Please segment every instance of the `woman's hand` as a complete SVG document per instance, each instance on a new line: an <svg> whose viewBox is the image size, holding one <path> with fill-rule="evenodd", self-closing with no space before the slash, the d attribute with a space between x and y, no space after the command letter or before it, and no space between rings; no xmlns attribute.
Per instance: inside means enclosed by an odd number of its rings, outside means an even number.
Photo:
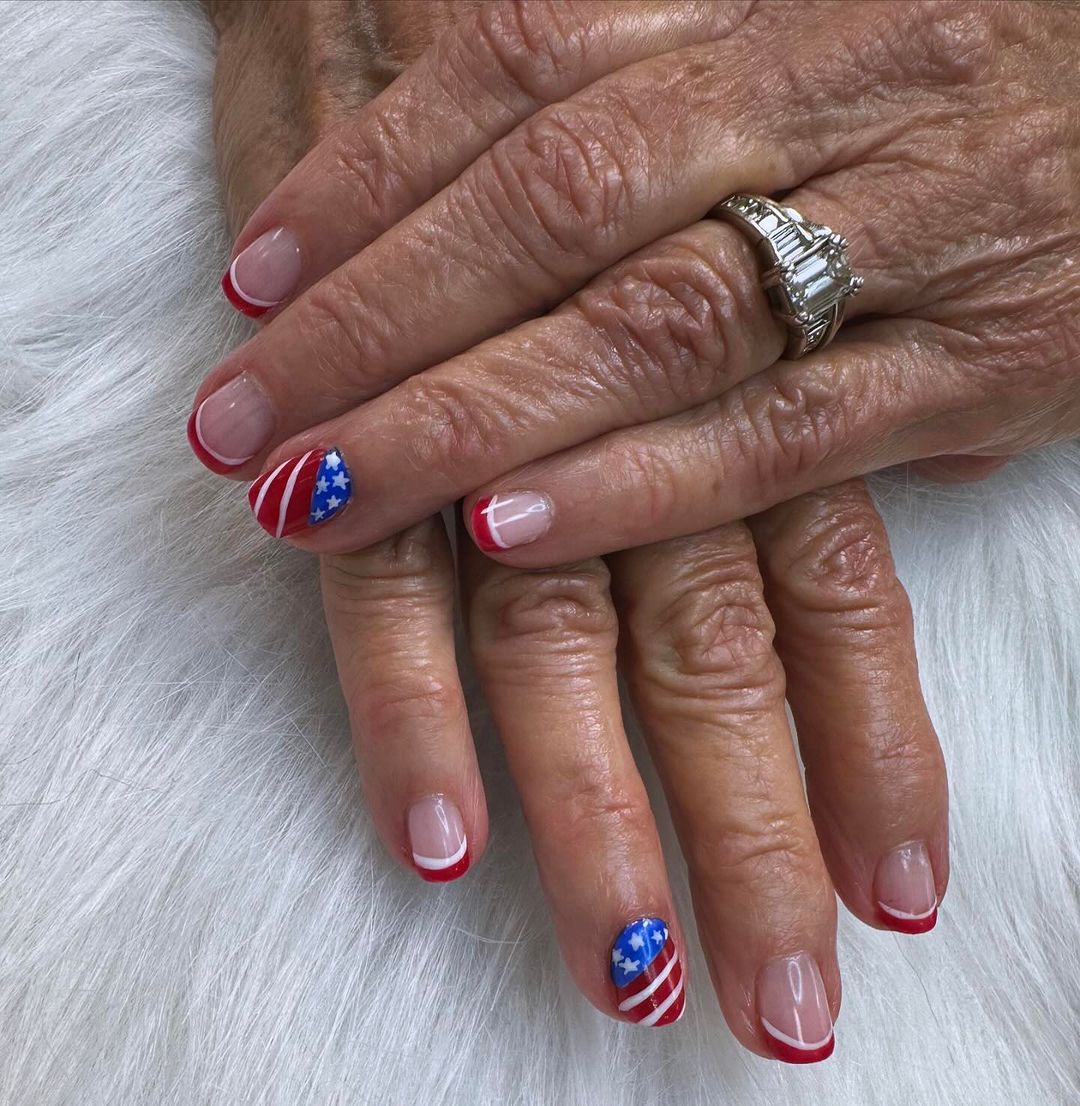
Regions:
<svg viewBox="0 0 1080 1106"><path fill-rule="evenodd" d="M543 573L524 573L463 550L462 587L471 648L525 808L559 943L581 990L605 1013L646 1024L667 1024L683 1010L682 940L649 803L623 731L616 681L615 637L690 867L699 931L726 1017L740 1040L755 1052L807 1063L831 1052L839 995L833 886L856 915L871 925L918 933L932 926L948 875L945 778L940 753L919 690L907 603L891 564L884 532L861 484L853 482L702 535ZM454 572L447 536L437 517L362 552L321 558L325 605L369 806L378 831L397 861L436 881L461 876L487 842L486 812L453 645ZM390 47L407 54L411 39L381 6L382 30L372 34L363 8L322 3L217 8L223 27L215 99L218 145L230 213L242 217L287 169L288 158L311 144L315 103L332 119L368 81L389 70ZM800 732L810 797L808 812L784 710L785 682ZM668 950L646 964L645 939L670 927ZM649 929L635 921L644 915L663 923Z"/></svg>

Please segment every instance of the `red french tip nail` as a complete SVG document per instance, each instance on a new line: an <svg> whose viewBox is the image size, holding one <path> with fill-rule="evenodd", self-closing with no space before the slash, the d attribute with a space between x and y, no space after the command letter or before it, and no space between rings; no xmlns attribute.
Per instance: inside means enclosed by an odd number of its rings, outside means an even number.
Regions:
<svg viewBox="0 0 1080 1106"><path fill-rule="evenodd" d="M429 869L414 864L415 869L422 879L427 882L436 883L450 882L459 878L467 872L471 863L471 853L467 850L462 859L453 865L440 869Z"/></svg>
<svg viewBox="0 0 1080 1106"><path fill-rule="evenodd" d="M889 913L878 906L877 913L878 921L890 930L901 933L913 935L921 934L931 931L935 926L939 915L936 906L930 915L924 918L899 918Z"/></svg>
<svg viewBox="0 0 1080 1106"><path fill-rule="evenodd" d="M233 307L248 317L257 318L263 315L268 311L269 307L254 304L245 299L238 291L232 278L231 266L223 275L221 281L221 286L225 296Z"/></svg>
<svg viewBox="0 0 1080 1106"><path fill-rule="evenodd" d="M197 411L193 411L187 423L187 438L190 446L197 459L207 468L217 474L223 475L233 472L242 467L242 465L232 465L224 464L207 451L199 439L196 424Z"/></svg>
<svg viewBox="0 0 1080 1106"><path fill-rule="evenodd" d="M500 546L494 541L489 524L487 510L492 501L492 497L484 497L477 501L470 514L470 527L475 543L482 552L489 553L499 550Z"/></svg>
<svg viewBox="0 0 1080 1106"><path fill-rule="evenodd" d="M831 1036L827 1043L819 1048L809 1050L796 1048L773 1038L768 1034L765 1034L769 1050L776 1059L788 1064L801 1065L817 1063L829 1058L833 1054L835 1047L835 1035Z"/></svg>

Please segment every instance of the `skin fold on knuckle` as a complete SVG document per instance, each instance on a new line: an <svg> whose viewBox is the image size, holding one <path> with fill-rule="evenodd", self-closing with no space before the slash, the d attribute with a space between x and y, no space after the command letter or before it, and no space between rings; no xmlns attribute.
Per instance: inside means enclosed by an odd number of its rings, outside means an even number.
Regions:
<svg viewBox="0 0 1080 1106"><path fill-rule="evenodd" d="M473 26L468 27L473 44L470 51L482 80L490 81L493 69L512 90L517 90L534 103L549 103L581 71L592 45L588 22L577 18L576 4L538 0L525 4L501 0L481 6Z"/></svg>
<svg viewBox="0 0 1080 1106"><path fill-rule="evenodd" d="M618 632L617 621L608 589L609 580L606 566L599 560L571 568L529 573L495 567L473 586L470 602L470 642L479 667L496 672L545 664L556 677L561 673L584 676L612 659Z"/></svg>
<svg viewBox="0 0 1080 1106"><path fill-rule="evenodd" d="M322 587L328 612L339 616L365 618L376 613L381 622L410 622L426 611L451 610L453 602L453 576L448 550L435 522L428 520L364 550L352 553L324 556L321 560Z"/></svg>
<svg viewBox="0 0 1080 1106"><path fill-rule="evenodd" d="M589 325L603 338L634 397L642 417L655 417L657 410L676 410L713 397L757 360L759 348L779 350L780 341L774 328L761 325L760 290L741 272L734 250L717 248L716 243L702 243L700 234L686 233L668 242L659 252L632 259L622 266L618 276L578 295L575 306Z"/></svg>
<svg viewBox="0 0 1080 1106"><path fill-rule="evenodd" d="M784 675L772 647L774 626L765 601L752 547L748 539L725 558L714 553L669 561L653 574L657 584L646 592L645 600L625 606L631 656L631 676L637 695L658 705L663 702L666 715L698 716L706 720L741 719L780 708L784 694Z"/></svg>
<svg viewBox="0 0 1080 1106"><path fill-rule="evenodd" d="M574 105L567 102L538 112L506 138L495 144L482 164L488 199L500 216L498 224L537 265L548 266L558 259L590 260L609 257L622 229L633 222L638 200L646 187L642 164L641 140L631 114L619 116L615 107Z"/></svg>
<svg viewBox="0 0 1080 1106"><path fill-rule="evenodd" d="M818 631L840 635L867 635L876 639L891 636L902 642L912 635L912 617L907 595L897 577L884 525L861 483L854 483L801 497L798 507L787 510L783 524L770 528L766 522L762 537L762 561L767 577L770 597L776 596L791 615L812 615Z"/></svg>

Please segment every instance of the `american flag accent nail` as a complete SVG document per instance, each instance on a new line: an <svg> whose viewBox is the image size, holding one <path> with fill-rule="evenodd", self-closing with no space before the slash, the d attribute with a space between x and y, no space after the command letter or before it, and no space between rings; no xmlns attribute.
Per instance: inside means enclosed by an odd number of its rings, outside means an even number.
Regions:
<svg viewBox="0 0 1080 1106"><path fill-rule="evenodd" d="M611 976L615 986L618 1012L626 1019L644 1026L660 1026L673 1023L683 1015L685 1008L685 995L682 964L667 925L661 918L645 917L631 923L620 933L612 948Z"/></svg>
<svg viewBox="0 0 1080 1106"><path fill-rule="evenodd" d="M340 451L316 449L290 458L255 480L249 488L248 499L257 521L272 537L281 538L330 520L344 509L352 495L351 478Z"/></svg>

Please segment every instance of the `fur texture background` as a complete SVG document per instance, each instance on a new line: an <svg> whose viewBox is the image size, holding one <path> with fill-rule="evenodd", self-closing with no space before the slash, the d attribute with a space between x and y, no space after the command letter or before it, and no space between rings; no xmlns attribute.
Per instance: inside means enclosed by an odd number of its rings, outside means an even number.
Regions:
<svg viewBox="0 0 1080 1106"><path fill-rule="evenodd" d="M1077 1103L1080 1099L1080 914L1077 897L1080 686L1080 449L1074 444L1027 458L985 485L948 491L886 477L877 487L916 611L926 689L950 760L955 868L937 931L925 938L888 937L843 920L839 940L847 990L835 1057L818 1070L787 1069L739 1051L723 1026L697 949L687 1018L675 1029L652 1033L611 1023L579 999L560 968L519 815L495 742L479 723L494 829L489 855L461 885L433 890L385 858L361 806L309 559L269 544L250 520L240 489L205 474L189 454L182 431L197 380L244 331L215 286L226 251L208 128L213 40L199 8L185 3L0 1L0 1041L0 1101L6 1106L175 1106L278 1104L613 1106L617 1104L911 1106ZM686 901L680 863L671 847L676 887Z"/></svg>

